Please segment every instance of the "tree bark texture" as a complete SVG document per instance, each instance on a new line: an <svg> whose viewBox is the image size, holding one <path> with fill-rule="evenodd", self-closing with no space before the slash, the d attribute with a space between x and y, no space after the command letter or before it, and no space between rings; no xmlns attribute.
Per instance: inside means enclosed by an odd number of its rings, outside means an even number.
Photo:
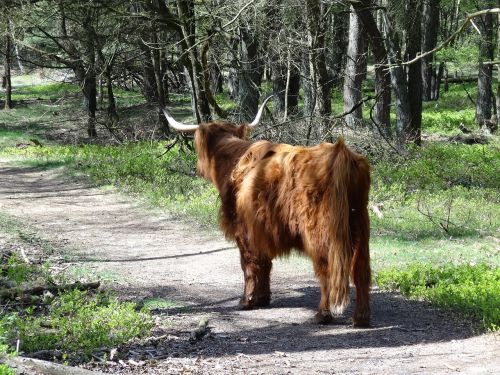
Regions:
<svg viewBox="0 0 500 375"><path fill-rule="evenodd" d="M320 137L324 137L329 130L327 117L331 114L331 96L332 82L327 71L325 49L325 27L323 18L324 14L323 6L319 0L306 0L306 19L309 47L310 47L309 56L309 71L313 92L312 112L321 117L321 119L318 131Z"/></svg>
<svg viewBox="0 0 500 375"><path fill-rule="evenodd" d="M422 51L429 51L435 48L437 43L437 38L439 27L439 4L440 0L428 0L423 3L422 18ZM436 69L433 62L434 58L433 54L423 57L422 60L422 98L424 101L437 100L435 93L436 93Z"/></svg>
<svg viewBox="0 0 500 375"><path fill-rule="evenodd" d="M408 65L408 88L411 117L410 127L406 136L408 140L418 145L422 144L421 143L422 103L422 64L418 62ZM421 25L422 4L420 0L411 0L407 2L408 10L408 14L412 15L408 21L407 34L407 55L409 60L415 58L421 51L422 32Z"/></svg>
<svg viewBox="0 0 500 375"><path fill-rule="evenodd" d="M339 11L337 12L334 11L329 13L328 18L328 29L330 30L327 34L331 34L331 38L326 40L328 54L326 56L329 74L332 81L332 87L342 88L345 75L345 65L346 61L345 57L347 52L349 27L349 16L344 10L344 5L338 5Z"/></svg>
<svg viewBox="0 0 500 375"><path fill-rule="evenodd" d="M196 47L196 41L195 34L196 30L195 19L194 0L177 0L177 6L180 22L180 27L182 32L181 36L182 40L183 52L188 55L188 59L183 60L189 72L193 90L193 96L194 106L196 110L196 117L198 122L205 122L211 120L211 113L209 103L204 89L203 80L203 73L198 50Z"/></svg>
<svg viewBox="0 0 500 375"><path fill-rule="evenodd" d="M387 39L388 57L389 64L394 65L390 69L390 74L392 86L395 94L396 124L396 134L399 146L402 147L406 141L406 135L409 130L411 119L410 104L408 92L408 84L405 72L402 65L400 65L402 61L401 55L399 38L393 28L392 21L387 12L384 12L385 22L385 34Z"/></svg>
<svg viewBox="0 0 500 375"><path fill-rule="evenodd" d="M140 49L142 53L141 57L142 73L142 93L146 100L148 104L152 105L157 103L157 96L156 79L152 60L151 52L150 48L141 41L139 44Z"/></svg>
<svg viewBox="0 0 500 375"><path fill-rule="evenodd" d="M4 85L5 91L5 98L4 109L12 109L12 94L11 71L11 56L12 44L10 34L8 29L5 35L5 44L4 67L4 78L5 87Z"/></svg>
<svg viewBox="0 0 500 375"><path fill-rule="evenodd" d="M496 101L496 105L497 111L496 109L497 123L497 128L500 128L500 64L497 64L497 82ZM500 12L497 16L497 58L499 62L500 60ZM498 0L498 7L500 7L500 0Z"/></svg>
<svg viewBox="0 0 500 375"><path fill-rule="evenodd" d="M483 62L491 62L493 59L494 48L493 41L493 18L492 14L486 14L479 17L477 24L481 32L479 47L479 54L478 61L479 65L478 80L478 90L476 104L476 110L475 121L480 127L491 120L492 113L492 94L492 79L493 77L492 72L493 64ZM489 7L493 5L492 1L488 1L486 5Z"/></svg>
<svg viewBox="0 0 500 375"><path fill-rule="evenodd" d="M257 112L260 94L260 87L264 72L264 68L259 53L259 41L254 29L248 25L239 25L240 37L239 50L240 68L238 71L238 86L237 91L238 103L240 114L240 121L244 122L252 120Z"/></svg>
<svg viewBox="0 0 500 375"><path fill-rule="evenodd" d="M86 66L80 68L82 69L81 73L83 80L83 91L85 104L85 108L87 112L87 132L89 137L97 137L96 122L97 98L96 60L96 49L93 30L91 25L92 19L91 11L88 11L83 23L83 27L85 34L84 38L85 42L85 50L83 58Z"/></svg>
<svg viewBox="0 0 500 375"><path fill-rule="evenodd" d="M375 91L378 98L374 108L374 119L381 131L387 135L391 134L390 116L391 94L391 74L383 67L389 62L388 52L385 46L384 39L378 27L374 17L369 9L371 5L371 0L363 0L361 1L353 1L351 4L362 22L366 31L368 40L370 44L372 52L375 58L376 65L375 70Z"/></svg>
<svg viewBox="0 0 500 375"><path fill-rule="evenodd" d="M356 104L361 102L362 98L362 85L364 78L366 69L365 36L365 31L361 22L357 14L354 11L350 13L349 26L349 38L347 51L343 94L344 108L345 112L350 111ZM360 124L362 120L362 106L358 106L354 111L345 116L346 123L350 126L355 126Z"/></svg>

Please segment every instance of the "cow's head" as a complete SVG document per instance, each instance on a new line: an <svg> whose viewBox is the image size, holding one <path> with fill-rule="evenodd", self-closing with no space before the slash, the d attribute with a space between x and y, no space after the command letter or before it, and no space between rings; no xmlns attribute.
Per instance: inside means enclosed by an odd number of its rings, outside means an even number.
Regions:
<svg viewBox="0 0 500 375"><path fill-rule="evenodd" d="M166 109L162 109L165 116L171 128L184 133L194 133L195 146L198 156L198 172L204 177L214 182L216 180L213 174L217 172L220 173L226 168L221 168L220 164L229 163L229 160L213 160L217 151L222 151L223 148L238 147L234 142L235 138L241 139L245 139L251 129L256 127L260 120L266 104L273 96L269 96L264 101L260 107L254 120L247 124L237 124L225 121L215 121L204 123L198 125L190 124L183 124L175 120L170 113ZM234 153L228 150L229 155Z"/></svg>

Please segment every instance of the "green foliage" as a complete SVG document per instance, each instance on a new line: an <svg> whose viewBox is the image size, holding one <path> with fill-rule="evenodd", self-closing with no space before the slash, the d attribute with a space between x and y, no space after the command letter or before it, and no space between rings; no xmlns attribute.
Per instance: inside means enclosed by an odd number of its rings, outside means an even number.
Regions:
<svg viewBox="0 0 500 375"><path fill-rule="evenodd" d="M6 326L11 333L18 332L21 342L21 350L28 353L44 349L50 350L58 349L64 352L82 354L88 358L92 351L102 346L113 346L148 333L153 324L150 315L145 312L137 312L134 303L122 302L103 293L93 295L85 291L74 290L62 294L50 304L47 314L38 315L34 310L27 310L25 315L17 314L12 314L2 320L2 325Z"/></svg>
<svg viewBox="0 0 500 375"><path fill-rule="evenodd" d="M370 238L370 250L373 270L378 271L393 268L402 269L416 263L432 264L436 266L451 264L456 265L468 263L483 263L495 267L500 267L500 257L498 251L498 240L493 237L469 236L453 237L437 234L432 236L415 238L414 234L409 231L403 235L393 234L375 235ZM421 228L417 226L415 231L419 232Z"/></svg>
<svg viewBox="0 0 500 375"><path fill-rule="evenodd" d="M25 85L19 86L14 88L12 95L12 100L24 100L36 98L36 99L51 100L56 100L66 96L81 92L81 89L77 86L72 84L64 83L40 83L42 84L29 85Z"/></svg>
<svg viewBox="0 0 500 375"><path fill-rule="evenodd" d="M18 131L12 131L0 128L0 150L6 149L7 148L16 146L16 144L23 142L28 142L29 140L29 136L22 132Z"/></svg>
<svg viewBox="0 0 500 375"><path fill-rule="evenodd" d="M452 308L458 310L467 316L480 320L486 329L496 330L500 329L500 268L491 268L485 264L476 265L446 266L436 267L424 264L416 264L405 270L393 269L379 272L376 277L376 281L381 288L387 290L400 290L404 295L425 300L446 308Z"/></svg>
<svg viewBox="0 0 500 375"><path fill-rule="evenodd" d="M455 111L426 111L422 113L422 127L423 131L436 134L453 135L460 133L459 127L461 123L472 128L476 127L474 120L475 111L472 109L459 109Z"/></svg>
<svg viewBox="0 0 500 375"><path fill-rule="evenodd" d="M408 156L404 159L383 161L377 164L375 172L377 188L383 188L382 184L392 189L399 184L407 194L421 190L434 191L445 190L455 186L487 188L497 188L500 184L500 148L496 145L456 145L444 143L435 143L421 148L415 147L411 149Z"/></svg>
<svg viewBox="0 0 500 375"><path fill-rule="evenodd" d="M497 190L500 185L500 153L497 145L455 145L435 143L424 147L411 149L408 157L381 161L376 164L374 169L371 196L372 202L383 203L384 218L372 217L373 231L378 234L387 235L406 240L419 240L430 237L454 236L458 237L484 235L495 235L500 223L500 202Z"/></svg>
<svg viewBox="0 0 500 375"><path fill-rule="evenodd" d="M93 293L85 291L73 290L50 296L43 296L32 308L19 304L4 304L2 317L0 317L0 354L14 351L18 336L21 343L21 351L32 352L44 349L62 351L66 357L82 357L89 358L90 353L96 348L107 345L111 346L118 345L135 337L139 337L148 333L153 324L150 314L147 310L139 311L134 303L122 302L105 292ZM36 264L28 265L14 252L0 267L0 280L5 287L12 288L39 285L63 284L69 282L69 275L51 275L47 264ZM5 215L0 213L0 234L9 234L10 240L29 246L35 242L38 248L44 244L40 238L28 228L21 228L21 224Z"/></svg>
<svg viewBox="0 0 500 375"><path fill-rule="evenodd" d="M4 364L0 364L0 375L15 375L15 370Z"/></svg>
<svg viewBox="0 0 500 375"><path fill-rule="evenodd" d="M436 53L436 59L439 61L444 61L447 63L449 71L460 71L472 69L477 69L478 49L478 38L475 33L454 45L445 47Z"/></svg>
<svg viewBox="0 0 500 375"><path fill-rule="evenodd" d="M17 254L12 254L9 258L7 262L6 273L6 277L17 284L20 284L28 280L34 272L33 267L27 264L19 261Z"/></svg>
<svg viewBox="0 0 500 375"><path fill-rule="evenodd" d="M143 308L149 311L159 309L164 309L179 308L183 306L181 305L175 301L159 298L148 298L141 302L143 303L142 304Z"/></svg>

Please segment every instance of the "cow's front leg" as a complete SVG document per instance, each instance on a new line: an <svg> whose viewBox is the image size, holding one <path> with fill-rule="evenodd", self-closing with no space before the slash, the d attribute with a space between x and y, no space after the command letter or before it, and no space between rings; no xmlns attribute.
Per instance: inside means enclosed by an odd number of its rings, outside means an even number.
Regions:
<svg viewBox="0 0 500 375"><path fill-rule="evenodd" d="M244 273L244 292L240 302L241 307L244 309L250 309L257 307L268 306L270 302L270 274L272 266L271 260L267 258L253 253L249 247L246 240L239 238L237 240L240 251L240 256L241 266Z"/></svg>

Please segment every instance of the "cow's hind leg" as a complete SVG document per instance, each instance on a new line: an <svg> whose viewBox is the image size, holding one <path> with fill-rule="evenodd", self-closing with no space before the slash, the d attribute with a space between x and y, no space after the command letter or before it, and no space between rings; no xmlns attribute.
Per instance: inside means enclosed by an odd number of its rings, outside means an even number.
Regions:
<svg viewBox="0 0 500 375"><path fill-rule="evenodd" d="M272 266L272 260L264 256L255 254L251 251L245 240L237 238L237 242L240 250L240 256L241 266L244 273L244 293L240 301L240 304L243 309L251 309L255 307L259 307L268 306L270 302L270 298L271 294L270 289L270 274Z"/></svg>
<svg viewBox="0 0 500 375"><path fill-rule="evenodd" d="M330 311L329 306L329 279L328 264L327 260L323 257L319 257L319 259L313 260L314 267L316 276L317 276L320 284L320 288L321 296L319 307L314 319L317 323L322 324L328 324L333 321L333 317Z"/></svg>
<svg viewBox="0 0 500 375"><path fill-rule="evenodd" d="M353 317L353 325L359 327L368 327L370 324L370 306L369 295L371 280L371 273L369 251L369 233L368 210L365 208L359 210L359 214L351 221L351 226L353 233L353 255L351 271L351 276L356 288L356 305Z"/></svg>

